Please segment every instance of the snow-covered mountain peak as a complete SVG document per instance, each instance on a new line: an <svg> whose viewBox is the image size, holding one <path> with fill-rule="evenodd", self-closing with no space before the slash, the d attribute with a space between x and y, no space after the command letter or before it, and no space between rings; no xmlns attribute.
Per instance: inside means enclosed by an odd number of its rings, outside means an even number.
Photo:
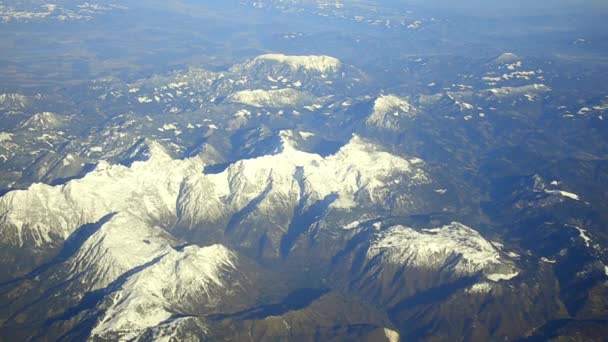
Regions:
<svg viewBox="0 0 608 342"><path fill-rule="evenodd" d="M430 182L426 174L422 171L424 163L419 159L408 160L397 156L383 150L377 145L363 138L356 134L353 134L352 138L333 155L327 157L326 159L331 162L348 164L349 165L358 165L362 170L366 170L367 173L376 175L385 174L388 170L400 173L409 173L413 181L418 181L422 183Z"/></svg>
<svg viewBox="0 0 608 342"><path fill-rule="evenodd" d="M40 131L59 128L63 124L63 120L55 113L51 112L41 112L33 115L20 124L20 128L30 130L40 130Z"/></svg>
<svg viewBox="0 0 608 342"><path fill-rule="evenodd" d="M136 216L152 221L161 221L175 215L175 202L183 179L191 175L200 173L205 164L197 157L181 160L171 158L159 144L151 143L147 145L150 157L144 160L137 160L130 166L100 162L96 168L82 178L73 180L63 185L51 186L44 184L35 184L26 190L12 191L0 198L0 231L2 231L2 241L13 245L22 246L28 241L37 246L43 246L59 238L65 239L76 229L82 225L95 222L109 213L129 212Z"/></svg>
<svg viewBox="0 0 608 342"><path fill-rule="evenodd" d="M299 137L299 133L291 130L283 130L279 132L280 145L276 152L281 152L292 151L296 150L297 141Z"/></svg>
<svg viewBox="0 0 608 342"><path fill-rule="evenodd" d="M409 103L407 99L399 97L395 95L380 95L374 102L372 112L367 121L368 125L387 129L394 130L399 128L399 123L402 118L410 118L416 116L416 111L413 106Z"/></svg>
<svg viewBox="0 0 608 342"><path fill-rule="evenodd" d="M0 108L12 110L21 110L26 108L30 102L27 96L21 94L15 93L2 93L0 96Z"/></svg>
<svg viewBox="0 0 608 342"><path fill-rule="evenodd" d="M337 59L333 57L320 55L296 56L292 56L281 54L265 54L255 58L249 63L256 63L266 61L274 62L284 64L295 70L299 70L304 69L304 70L322 72L320 73L335 72L341 67L341 62Z"/></svg>
<svg viewBox="0 0 608 342"><path fill-rule="evenodd" d="M428 269L443 269L447 267L460 275L471 275L481 272L490 280L495 281L511 279L519 273L510 260L503 256L500 251L473 229L454 221L451 224L436 228L417 230L403 226L395 226L379 233L370 246L367 253L368 260L379 257L385 262L390 264Z"/></svg>
<svg viewBox="0 0 608 342"><path fill-rule="evenodd" d="M240 161L243 163L250 164L255 164L272 159L287 161L294 167L336 167L349 165L358 169L368 169L370 175L381 169L398 169L405 172L412 169L412 164L407 160L396 156L382 150L379 146L360 137L359 135L353 134L352 138L335 153L324 158L318 154L304 151L298 147L298 142L304 139L300 132L289 130L283 130L278 133L280 143L275 154L247 160ZM266 167L273 166L275 169L279 164L265 164Z"/></svg>
<svg viewBox="0 0 608 342"><path fill-rule="evenodd" d="M521 59L519 56L513 53L509 52L506 52L495 58L494 62L504 64L510 63L514 63L520 61Z"/></svg>
<svg viewBox="0 0 608 342"><path fill-rule="evenodd" d="M157 141L153 140L146 140L145 147L142 152L144 156L145 156L150 160L162 160L164 161L172 159L169 153L165 147Z"/></svg>
<svg viewBox="0 0 608 342"><path fill-rule="evenodd" d="M147 330L169 321L178 326L183 321L170 319L176 315L186 315L189 311L193 314L206 308L211 308L239 293L238 284L230 284L226 278L232 274L237 274L237 255L222 245L213 245L207 247L189 246L180 251L173 250L165 255L157 262L130 278L113 297L111 306L93 329L92 336L127 339L135 338ZM244 278L239 274L238 278Z"/></svg>
<svg viewBox="0 0 608 342"><path fill-rule="evenodd" d="M403 203L411 203L406 193L397 200L386 203L396 184L400 186L414 187L431 182L422 163L413 163L408 160L381 150L378 146L359 137L355 136L335 153L324 157L319 154L303 151L294 143L301 134L293 131L279 132L280 146L275 153L233 163L220 173L212 174L202 174L189 178L183 186L184 190L178 200L178 212L183 222L192 226L201 225L207 222L215 222L240 211L253 201L257 202L256 210L261 212L265 219L272 221L284 216L282 210L292 211L299 204L305 207L319 201L334 198L328 205L333 209L350 210L356 207L370 204L388 206Z"/></svg>
<svg viewBox="0 0 608 342"><path fill-rule="evenodd" d="M236 270L236 254L222 245L217 244L206 247L200 247L193 245L185 247L180 251L173 250L163 257L160 261L131 279L125 284L124 289L137 289L138 294L146 294L160 296L170 296L180 294L204 294L209 300L213 300L211 293L205 291L211 286L225 287L220 274L226 270ZM168 283L160 280L168 279L173 279L177 281Z"/></svg>
<svg viewBox="0 0 608 342"><path fill-rule="evenodd" d="M412 107L406 99L399 97L395 95L381 95L375 100L373 109L374 113L379 113L385 114L392 110L394 110L406 113L410 112Z"/></svg>

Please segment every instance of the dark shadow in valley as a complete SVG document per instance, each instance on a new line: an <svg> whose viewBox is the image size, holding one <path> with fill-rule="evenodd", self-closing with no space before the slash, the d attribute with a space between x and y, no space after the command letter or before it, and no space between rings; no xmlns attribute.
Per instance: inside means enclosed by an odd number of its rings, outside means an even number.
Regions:
<svg viewBox="0 0 608 342"><path fill-rule="evenodd" d="M89 314L77 325L57 339L59 341L70 341L85 340L89 338L92 330L98 322L102 312L96 312L94 311L103 300L109 295L119 290L128 280L132 276L152 266L164 258L166 253L151 260L124 273L106 287L87 293L77 305L68 309L61 314L55 317L49 319L45 322L45 326L49 328L55 323L62 321L67 321L85 311L90 310ZM44 336L37 336L32 340L36 340Z"/></svg>
<svg viewBox="0 0 608 342"><path fill-rule="evenodd" d="M275 304L263 305L239 312L230 314L219 314L211 315L207 318L218 321L226 319L249 320L260 320L272 316L281 316L288 312L303 309L330 291L328 288L306 288L297 290L291 293L282 301Z"/></svg>
<svg viewBox="0 0 608 342"><path fill-rule="evenodd" d="M87 293L76 306L69 308L61 314L46 321L46 325L50 325L55 322L69 320L85 310L95 309L102 300L108 295L119 290L130 277L152 266L162 259L167 254L163 254L151 260L124 273L106 287Z"/></svg>
<svg viewBox="0 0 608 342"><path fill-rule="evenodd" d="M608 326L608 320L596 319L587 320L565 319L558 319L549 321L535 331L534 334L528 337L518 340L520 342L538 342L551 340L563 334L559 331L570 325L579 326L576 328L580 329L582 324L586 329L593 328L589 326L605 327Z"/></svg>
<svg viewBox="0 0 608 342"><path fill-rule="evenodd" d="M304 207L307 201L308 197L304 195L303 172L301 168L297 168L295 177L300 184L301 194L301 199L295 211L294 217L290 224L287 232L281 240L280 249L281 256L284 258L288 256L291 249L301 234L305 233L308 228L314 223L318 221L324 216L325 216L331 204L340 197L336 193L332 193L326 196L321 200L314 202L309 208L305 210Z"/></svg>
<svg viewBox="0 0 608 342"><path fill-rule="evenodd" d="M264 191L257 196L253 199L242 209L238 212L234 214L228 223L225 232L228 233L233 232L241 223L247 216L256 210L259 205L266 197L269 193L272 188L272 179L270 179Z"/></svg>
<svg viewBox="0 0 608 342"><path fill-rule="evenodd" d="M355 235L349 240L344 248L338 252L332 257L331 266L331 270L335 270L336 267L340 267L340 262L345 258L352 252L358 248L359 246L368 244L374 234L374 230L368 228ZM375 221L382 221L380 220L372 220Z"/></svg>
<svg viewBox="0 0 608 342"><path fill-rule="evenodd" d="M11 285L27 279L32 279L44 273L54 266L62 263L66 261L76 253L89 238L102 228L101 227L111 220L117 213L113 212L104 216L99 220L97 222L83 225L72 233L64 243L60 252L48 262L39 266L26 275L1 284L0 287L3 287Z"/></svg>
<svg viewBox="0 0 608 342"><path fill-rule="evenodd" d="M344 145L344 143L337 141L333 141L322 139L314 145L311 151L312 153L316 153L325 158L325 157L336 154Z"/></svg>
<svg viewBox="0 0 608 342"><path fill-rule="evenodd" d="M84 166L78 173L72 176L68 177L61 178L55 179L49 183L51 186L55 186L64 185L73 180L81 179L85 177L90 172L94 171L97 165L92 163L89 163Z"/></svg>
<svg viewBox="0 0 608 342"><path fill-rule="evenodd" d="M442 285L422 291L401 301L388 310L389 316L393 316L404 310L410 309L420 305L426 305L440 302L445 300L458 291L468 287L478 282L479 278L478 276L471 276L462 278L450 283Z"/></svg>
<svg viewBox="0 0 608 342"><path fill-rule="evenodd" d="M130 156L120 161L119 164L127 167L131 167L134 162L148 160L149 156L149 145L146 144L147 141L146 138L141 138L131 146L124 154L126 156Z"/></svg>
<svg viewBox="0 0 608 342"><path fill-rule="evenodd" d="M211 174L219 174L225 171L229 166L233 164L233 162L225 162L227 163L222 163L211 165L206 165L203 170L203 173L208 175Z"/></svg>

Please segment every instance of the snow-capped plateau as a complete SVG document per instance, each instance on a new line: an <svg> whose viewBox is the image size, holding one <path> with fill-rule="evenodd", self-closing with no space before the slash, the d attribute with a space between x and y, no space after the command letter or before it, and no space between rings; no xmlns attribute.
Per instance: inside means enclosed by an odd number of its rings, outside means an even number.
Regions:
<svg viewBox="0 0 608 342"><path fill-rule="evenodd" d="M367 260L379 258L385 263L422 269L429 269L453 272L458 275L471 275L481 272L489 280L493 281L508 280L514 277L519 273L511 261L476 231L460 223L452 222L451 224L441 227L418 230L402 226L392 227L378 234L369 247L367 254Z"/></svg>
<svg viewBox="0 0 608 342"><path fill-rule="evenodd" d="M286 65L295 70L303 69L309 71L314 71L322 73L336 72L343 64L336 58L328 56L319 56L315 55L303 56L290 56L282 54L264 54L266 55L261 55L255 58L251 61L243 65L243 67L248 68L252 67L256 64L270 61Z"/></svg>

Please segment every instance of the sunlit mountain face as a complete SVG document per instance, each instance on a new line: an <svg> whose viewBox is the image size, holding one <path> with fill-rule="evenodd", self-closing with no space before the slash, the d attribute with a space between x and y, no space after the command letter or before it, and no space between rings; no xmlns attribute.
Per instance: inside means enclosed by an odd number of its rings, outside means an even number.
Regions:
<svg viewBox="0 0 608 342"><path fill-rule="evenodd" d="M123 1L0 1L0 300L0 341L456 341L603 341L608 333L608 75L608 6L599 1L580 2L418 1Z"/></svg>

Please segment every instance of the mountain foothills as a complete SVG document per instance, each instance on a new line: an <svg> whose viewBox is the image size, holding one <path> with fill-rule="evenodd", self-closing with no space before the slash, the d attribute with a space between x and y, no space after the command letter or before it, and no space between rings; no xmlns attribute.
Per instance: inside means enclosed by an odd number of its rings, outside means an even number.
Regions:
<svg viewBox="0 0 608 342"><path fill-rule="evenodd" d="M605 76L571 56L536 56L499 51L464 57L438 52L419 55L400 52L371 66L339 53L290 53L303 50L305 33L288 31L277 37L289 48L261 48L268 41L253 39L258 47L232 50L230 59L194 59L149 73L155 52L134 72L97 75L95 66L73 66L74 70L94 77L54 85L55 72L40 76L41 87L26 85L0 93L0 341L82 341L313 340L317 341L604 340L608 330L608 93L596 80ZM337 46L375 43L368 33L423 35L447 24L424 13L375 9L362 1L264 1L240 1L240 10L348 25L355 33ZM60 31L126 16L135 2L95 4L66 1L53 2L0 2L0 24L17 31L47 24ZM1 70L25 68L27 63L5 63L11 56L0 58ZM104 68L123 70L118 57L99 61ZM197 16L190 1L178 1L174 6ZM86 56L85 47L71 54L67 59ZM26 84L31 75L24 72L19 78ZM208 49L225 46L215 42Z"/></svg>

